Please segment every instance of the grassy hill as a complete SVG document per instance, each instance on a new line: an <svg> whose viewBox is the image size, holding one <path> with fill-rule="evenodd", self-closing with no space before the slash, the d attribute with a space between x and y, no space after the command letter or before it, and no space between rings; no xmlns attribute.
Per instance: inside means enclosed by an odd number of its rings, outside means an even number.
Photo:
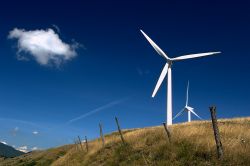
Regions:
<svg viewBox="0 0 250 166"><path fill-rule="evenodd" d="M199 121L188 123L177 124L172 126L172 144L169 143L164 130L163 126L159 126L147 128L127 130L123 131L126 144L122 144L118 133L116 132L105 136L106 146L102 147L101 141L97 139L89 142L89 152L87 153L83 143L83 151L80 146L68 145L43 151L32 152L12 159L7 159L0 161L0 165L9 166L26 166L39 165L44 166L48 165L57 166L97 166L104 165L113 166L122 165L126 166L131 165L141 165L145 166L158 165L178 165L188 165L192 166L197 165L201 166L210 165L250 165L250 118L239 118L235 119L229 119L219 120L219 127L225 155L223 159L217 161L216 154L216 149L211 122L207 121Z"/></svg>

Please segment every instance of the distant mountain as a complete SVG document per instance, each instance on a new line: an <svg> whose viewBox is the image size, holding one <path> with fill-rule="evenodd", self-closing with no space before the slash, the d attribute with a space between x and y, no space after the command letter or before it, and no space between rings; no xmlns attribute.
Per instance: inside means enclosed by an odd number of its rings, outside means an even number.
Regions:
<svg viewBox="0 0 250 166"><path fill-rule="evenodd" d="M12 157L16 157L21 155L25 153L20 151L19 151L12 147L4 144L2 143L0 143L0 157L8 158Z"/></svg>

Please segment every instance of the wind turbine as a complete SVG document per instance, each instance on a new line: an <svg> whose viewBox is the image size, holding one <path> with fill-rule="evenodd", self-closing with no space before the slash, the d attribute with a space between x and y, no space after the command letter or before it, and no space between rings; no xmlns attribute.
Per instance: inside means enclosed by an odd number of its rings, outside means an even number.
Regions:
<svg viewBox="0 0 250 166"><path fill-rule="evenodd" d="M158 90L168 72L167 92L167 125L172 125L172 68L171 70L173 62L187 59L201 57L216 54L221 53L219 52L212 52L193 54L185 55L174 58L169 58L161 49L155 42L151 39L141 30L140 30L144 36L156 51L156 52L164 58L165 58L167 62L164 67L158 80L152 95L153 98L155 96Z"/></svg>
<svg viewBox="0 0 250 166"><path fill-rule="evenodd" d="M203 119L201 117L197 115L194 111L194 108L193 108L189 106L188 107L188 103L189 95L188 97L189 93L189 83L188 81L186 96L186 104L184 108L173 118L173 120L184 113L184 112L188 112L188 122L191 122L191 113L192 113L200 119Z"/></svg>

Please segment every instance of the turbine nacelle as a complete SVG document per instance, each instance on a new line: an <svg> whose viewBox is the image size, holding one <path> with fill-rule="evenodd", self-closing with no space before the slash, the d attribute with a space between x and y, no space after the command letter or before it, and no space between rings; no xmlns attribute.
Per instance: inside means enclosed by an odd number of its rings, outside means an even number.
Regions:
<svg viewBox="0 0 250 166"><path fill-rule="evenodd" d="M193 110L195 109L189 106L185 106L184 108L186 112L187 110L187 112L191 110Z"/></svg>

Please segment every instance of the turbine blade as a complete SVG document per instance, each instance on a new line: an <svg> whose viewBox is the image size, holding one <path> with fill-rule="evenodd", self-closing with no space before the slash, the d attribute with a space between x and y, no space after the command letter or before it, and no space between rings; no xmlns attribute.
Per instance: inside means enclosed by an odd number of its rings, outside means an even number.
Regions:
<svg viewBox="0 0 250 166"><path fill-rule="evenodd" d="M154 97L158 90L164 79L167 74L169 65L168 64L167 62L164 67L158 80L152 95L152 97Z"/></svg>
<svg viewBox="0 0 250 166"><path fill-rule="evenodd" d="M173 120L183 114L184 111L184 107L173 119Z"/></svg>
<svg viewBox="0 0 250 166"><path fill-rule="evenodd" d="M158 54L162 56L168 60L170 59L161 49L155 42L154 44L154 41L141 30L140 29L141 32L148 41L156 51Z"/></svg>
<svg viewBox="0 0 250 166"><path fill-rule="evenodd" d="M206 52L208 53L203 53L193 54L185 55L174 58L173 58L170 60L177 61L187 59L201 57L211 55L217 54L222 52Z"/></svg>
<svg viewBox="0 0 250 166"><path fill-rule="evenodd" d="M188 99L189 87L189 80L188 82L187 88L186 99L186 107L188 104Z"/></svg>
<svg viewBox="0 0 250 166"><path fill-rule="evenodd" d="M188 110L200 119L202 120L202 118L195 113L192 109L190 109Z"/></svg>

